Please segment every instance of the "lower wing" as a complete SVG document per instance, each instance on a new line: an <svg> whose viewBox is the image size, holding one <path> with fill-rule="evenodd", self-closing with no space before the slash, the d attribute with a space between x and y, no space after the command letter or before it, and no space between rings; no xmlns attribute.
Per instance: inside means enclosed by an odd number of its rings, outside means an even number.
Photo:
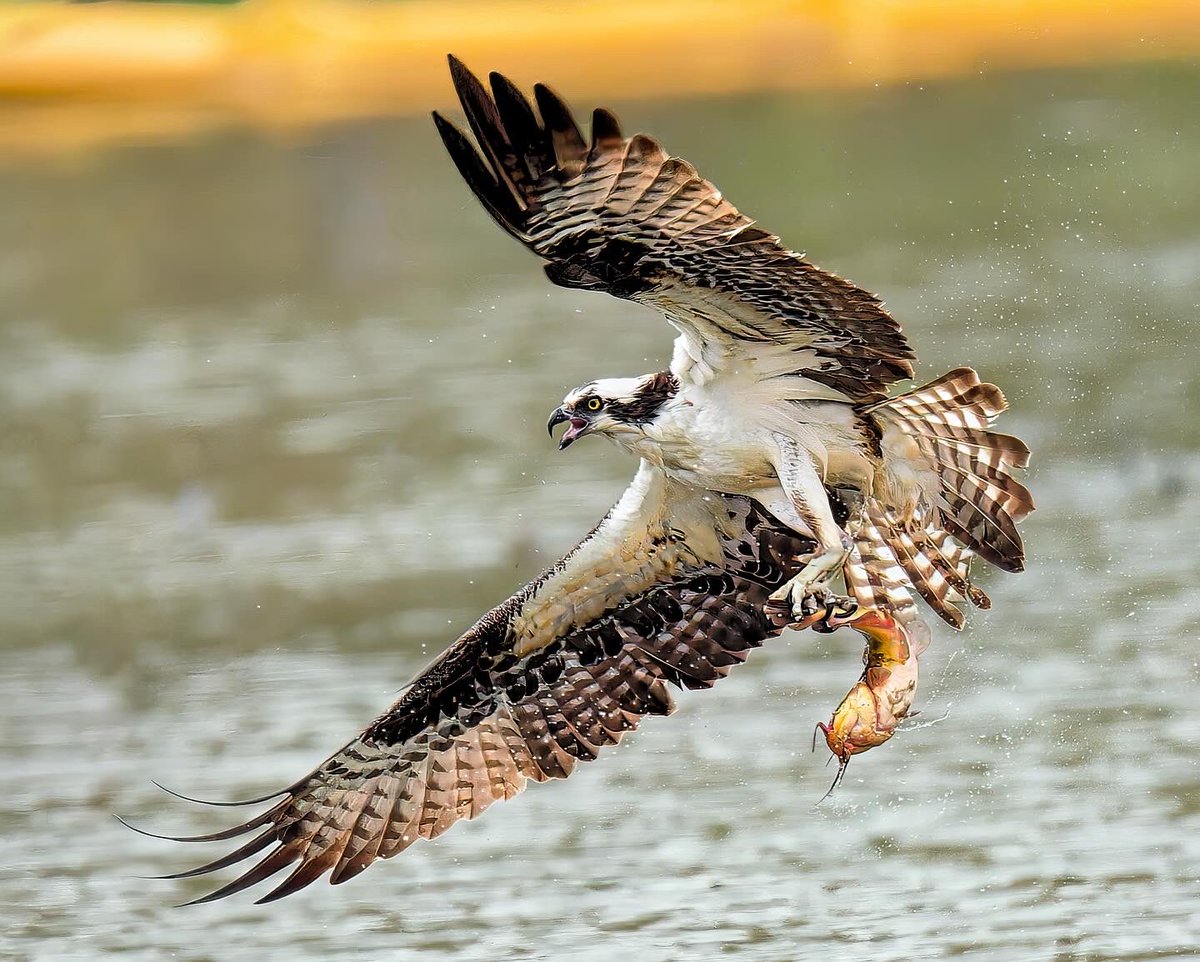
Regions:
<svg viewBox="0 0 1200 962"><path fill-rule="evenodd" d="M280 799L263 813L225 831L181 840L218 841L258 832L245 844L226 856L168 878L201 876L258 856L251 869L196 902L228 896L291 867L291 873L259 902L272 901L299 890L328 872L333 885L354 877L376 859L394 857L418 839L433 839L454 824L520 792L527 782L562 778L637 727L643 715L666 715L674 709L668 685L707 689L779 630L762 612L768 593L794 575L814 546L748 501L682 486L645 462L621 501L579 546L542 577L487 614L414 680L397 702L353 740L292 786L256 801Z"/></svg>

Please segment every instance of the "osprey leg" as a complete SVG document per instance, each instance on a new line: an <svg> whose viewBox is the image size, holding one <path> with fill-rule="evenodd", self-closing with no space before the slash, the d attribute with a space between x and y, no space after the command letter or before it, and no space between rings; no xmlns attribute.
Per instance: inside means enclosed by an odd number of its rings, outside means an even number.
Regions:
<svg viewBox="0 0 1200 962"><path fill-rule="evenodd" d="M807 614L805 599L814 595L825 595L827 591L825 584L834 573L840 570L853 543L835 521L821 475L813 458L791 439L777 434L780 458L776 468L780 486L755 495L756 499L777 518L799 533L812 537L817 543L817 550L799 572L770 596L769 600L777 604L790 604L793 614L800 619Z"/></svg>

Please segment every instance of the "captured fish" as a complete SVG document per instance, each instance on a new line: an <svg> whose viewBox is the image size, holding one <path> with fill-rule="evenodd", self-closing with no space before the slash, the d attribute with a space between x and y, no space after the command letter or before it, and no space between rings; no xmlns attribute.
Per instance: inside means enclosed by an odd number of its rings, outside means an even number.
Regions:
<svg viewBox="0 0 1200 962"><path fill-rule="evenodd" d="M892 737L900 723L910 715L918 681L918 659L928 645L928 633L916 629L923 627L920 621L911 622L908 627L891 612L885 609L856 607L843 614L840 609L828 610L815 616L824 628L853 627L867 638L864 656L865 671L835 709L828 723L818 723L817 728L824 734L827 745L841 763L826 798L841 781L851 757L883 744Z"/></svg>

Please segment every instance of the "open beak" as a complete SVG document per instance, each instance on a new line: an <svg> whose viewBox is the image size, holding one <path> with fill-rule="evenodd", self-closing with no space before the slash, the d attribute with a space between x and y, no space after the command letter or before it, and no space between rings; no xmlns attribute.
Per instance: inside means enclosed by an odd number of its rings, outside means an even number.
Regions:
<svg viewBox="0 0 1200 962"><path fill-rule="evenodd" d="M565 450L575 440L586 433L591 426L590 422L584 418L577 415L569 414L560 406L551 415L547 423L547 431L552 437L554 426L564 422L570 422L567 429L560 438L559 451Z"/></svg>

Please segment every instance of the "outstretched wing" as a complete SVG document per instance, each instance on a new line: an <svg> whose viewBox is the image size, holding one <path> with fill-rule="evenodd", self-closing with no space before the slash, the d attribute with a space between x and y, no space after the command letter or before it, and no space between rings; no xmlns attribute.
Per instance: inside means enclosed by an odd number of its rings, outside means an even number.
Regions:
<svg viewBox="0 0 1200 962"><path fill-rule="evenodd" d="M898 325L874 295L812 265L737 210L686 161L668 156L657 142L641 133L626 139L612 113L600 108L593 113L590 145L586 142L564 102L543 84L533 87L539 116L520 91L504 76L492 72L490 93L456 58L449 58L454 85L478 146L437 112L433 116L443 140L464 178L496 222L546 260L547 276L561 286L604 291L661 309L680 333L672 368L677 377L702 383L725 370L744 368L749 360L758 377L804 377L810 384L789 389L788 396L874 401L884 398L888 384L910 377L912 353Z"/></svg>
<svg viewBox="0 0 1200 962"><path fill-rule="evenodd" d="M411 683L397 702L356 738L287 790L273 807L237 827L193 840L221 840L258 832L235 852L172 878L200 876L261 855L249 871L198 901L230 895L293 866L291 873L260 901L271 901L303 888L327 872L335 884L355 876L376 859L394 856L419 839L436 837L461 818L474 818L495 801L512 797L528 782L567 777L579 760L589 760L637 726L642 716L668 714L673 708L667 685L708 688L778 630L762 613L768 593L793 575L814 547L748 501L684 487L644 462L628 490L606 519L557 566L481 619Z"/></svg>

